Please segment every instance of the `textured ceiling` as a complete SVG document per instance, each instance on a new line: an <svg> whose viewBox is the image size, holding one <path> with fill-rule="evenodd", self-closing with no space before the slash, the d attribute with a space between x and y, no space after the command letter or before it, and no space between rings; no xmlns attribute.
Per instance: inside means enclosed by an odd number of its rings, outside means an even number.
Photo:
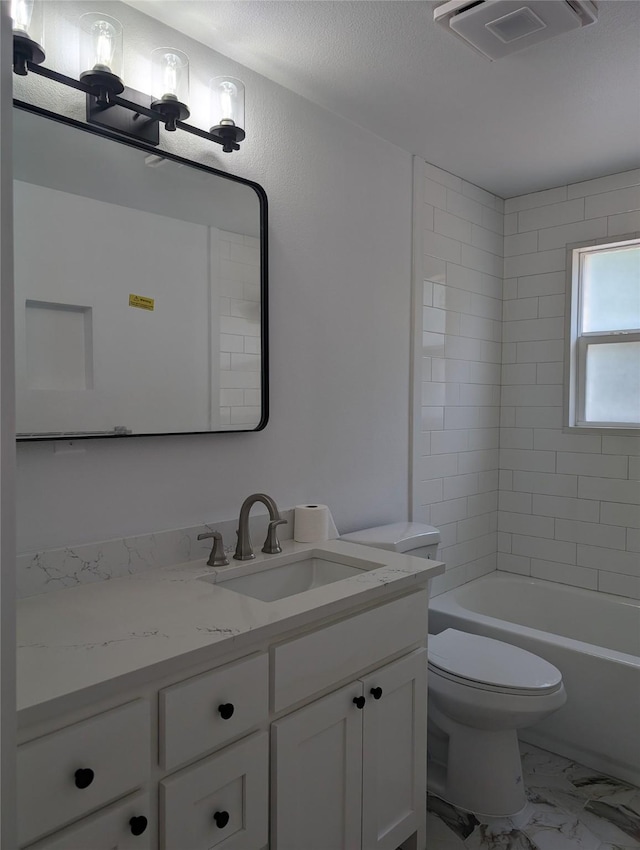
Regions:
<svg viewBox="0 0 640 850"><path fill-rule="evenodd" d="M491 63L432 22L433 2L394 0L293 0L242 0L129 0L129 4L330 110L349 119L399 146L504 198L640 166L640 0L600 0L600 21L591 27L573 31Z"/></svg>

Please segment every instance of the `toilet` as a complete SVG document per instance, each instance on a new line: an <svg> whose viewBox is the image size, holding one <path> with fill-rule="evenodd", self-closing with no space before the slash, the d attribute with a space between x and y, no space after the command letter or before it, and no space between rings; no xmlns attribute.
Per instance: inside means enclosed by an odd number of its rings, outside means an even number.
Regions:
<svg viewBox="0 0 640 850"><path fill-rule="evenodd" d="M505 642L450 628L437 635L430 635L428 645L428 743L430 754L427 786L431 792L460 808L485 817L511 817L522 811L526 803L517 735L517 730L532 725L559 708L567 701L560 671L553 665L536 655Z"/></svg>
<svg viewBox="0 0 640 850"><path fill-rule="evenodd" d="M560 671L547 661L521 648L494 639L449 628L439 634L428 636L428 790L459 808L487 818L513 817L525 809L526 800L517 735L517 729L531 726L566 703L566 695ZM437 528L419 523L393 523L345 535L339 539L435 560L440 536Z"/></svg>

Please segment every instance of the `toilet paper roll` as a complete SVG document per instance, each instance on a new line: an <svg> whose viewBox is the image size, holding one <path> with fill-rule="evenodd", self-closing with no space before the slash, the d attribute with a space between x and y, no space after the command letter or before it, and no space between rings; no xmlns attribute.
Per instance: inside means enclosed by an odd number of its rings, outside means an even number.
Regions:
<svg viewBox="0 0 640 850"><path fill-rule="evenodd" d="M329 508L325 505L310 505L297 505L294 510L294 540L298 542L315 543L337 538L338 533Z"/></svg>

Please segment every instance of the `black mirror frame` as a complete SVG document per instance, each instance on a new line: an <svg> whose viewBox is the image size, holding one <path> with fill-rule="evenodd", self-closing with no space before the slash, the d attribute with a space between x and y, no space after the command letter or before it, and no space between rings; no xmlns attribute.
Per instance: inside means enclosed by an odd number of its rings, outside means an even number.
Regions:
<svg viewBox="0 0 640 850"><path fill-rule="evenodd" d="M153 153L172 161L211 174L219 176L252 188L257 194L260 206L260 236L261 354L261 420L255 428L208 431L178 432L157 432L136 434L82 435L65 435L45 437L17 437L17 442L31 442L40 443L59 440L116 439L145 437L231 434L248 434L263 430L267 425L269 417L269 355L268 332L268 203L265 189L258 183L165 151L153 145L125 137L98 126L87 124L14 98L13 103L15 108L58 122L82 131L109 139L132 148Z"/></svg>

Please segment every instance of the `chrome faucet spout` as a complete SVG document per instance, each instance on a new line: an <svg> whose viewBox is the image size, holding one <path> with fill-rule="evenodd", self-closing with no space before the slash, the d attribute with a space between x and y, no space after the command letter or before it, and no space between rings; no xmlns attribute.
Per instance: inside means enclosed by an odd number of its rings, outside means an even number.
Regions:
<svg viewBox="0 0 640 850"><path fill-rule="evenodd" d="M268 533L262 551L269 554L279 553L281 549L275 530L277 525L288 522L282 519L275 501L268 495L261 493L256 493L246 498L241 507L237 532L237 544L234 559L239 560L249 560L255 558L249 532L249 516L251 509L256 502L260 502L267 507L270 519Z"/></svg>

